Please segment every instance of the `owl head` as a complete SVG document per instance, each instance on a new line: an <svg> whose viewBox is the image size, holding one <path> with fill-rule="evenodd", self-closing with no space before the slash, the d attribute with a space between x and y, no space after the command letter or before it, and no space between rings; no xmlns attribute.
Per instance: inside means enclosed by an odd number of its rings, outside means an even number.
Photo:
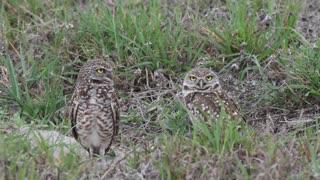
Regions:
<svg viewBox="0 0 320 180"><path fill-rule="evenodd" d="M207 68L195 68L190 71L187 74L184 79L183 84L183 91L194 92L192 91L203 92L209 92L214 90L218 90L221 88L220 85L218 77L213 71Z"/></svg>
<svg viewBox="0 0 320 180"><path fill-rule="evenodd" d="M102 84L113 84L113 72L111 66L106 63L106 62L98 60L91 60L84 64L80 70L78 80L82 80L77 82L85 82L91 84L97 85Z"/></svg>

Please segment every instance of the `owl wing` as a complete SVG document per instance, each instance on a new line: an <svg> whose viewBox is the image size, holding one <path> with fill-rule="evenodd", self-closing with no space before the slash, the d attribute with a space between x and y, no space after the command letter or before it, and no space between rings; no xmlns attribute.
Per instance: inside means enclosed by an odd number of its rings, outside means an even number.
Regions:
<svg viewBox="0 0 320 180"><path fill-rule="evenodd" d="M219 92L217 93L221 100L223 100L224 106L225 104L225 109L226 113L231 115L231 117L235 117L239 115L239 109L240 109L236 101L230 96L225 92Z"/></svg>
<svg viewBox="0 0 320 180"><path fill-rule="evenodd" d="M71 125L72 133L75 139L78 140L78 134L76 128L76 122L77 116L79 105L78 98L76 97L80 97L77 95L79 94L77 90L76 89L72 97L70 102L71 102L70 104L71 108L70 106L69 118L71 121Z"/></svg>
<svg viewBox="0 0 320 180"><path fill-rule="evenodd" d="M113 93L112 96L113 102L111 103L112 113L113 120L114 126L114 136L118 135L120 120L120 115L119 111L120 107L118 101L118 100L115 93Z"/></svg>

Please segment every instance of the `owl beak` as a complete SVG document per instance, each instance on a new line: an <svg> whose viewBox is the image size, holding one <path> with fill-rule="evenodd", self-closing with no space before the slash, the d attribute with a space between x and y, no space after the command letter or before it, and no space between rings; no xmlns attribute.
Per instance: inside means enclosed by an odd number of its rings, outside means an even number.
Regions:
<svg viewBox="0 0 320 180"><path fill-rule="evenodd" d="M201 78L198 83L198 86L202 89L204 86L204 82Z"/></svg>

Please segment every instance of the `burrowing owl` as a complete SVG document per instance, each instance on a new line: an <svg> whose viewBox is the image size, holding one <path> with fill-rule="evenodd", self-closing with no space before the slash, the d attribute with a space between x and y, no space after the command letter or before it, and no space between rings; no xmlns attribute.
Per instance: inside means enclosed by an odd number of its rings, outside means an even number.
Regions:
<svg viewBox="0 0 320 180"><path fill-rule="evenodd" d="M119 120L119 107L114 87L113 76L111 67L105 62L96 60L92 60L84 64L79 73L76 83L75 91L71 100L71 106L69 114L71 121L73 136L79 141L81 145L89 151L90 155L103 155L108 152L114 137L114 136L118 134Z"/></svg>
<svg viewBox="0 0 320 180"><path fill-rule="evenodd" d="M185 106L189 111L191 115L191 120L194 121L196 117L203 120L209 125L218 120L221 112L222 107L224 107L227 116L231 118L239 118L239 113L238 108L234 100L221 88L218 77L214 72L207 68L195 68L188 72L183 82L183 92L182 90Z"/></svg>

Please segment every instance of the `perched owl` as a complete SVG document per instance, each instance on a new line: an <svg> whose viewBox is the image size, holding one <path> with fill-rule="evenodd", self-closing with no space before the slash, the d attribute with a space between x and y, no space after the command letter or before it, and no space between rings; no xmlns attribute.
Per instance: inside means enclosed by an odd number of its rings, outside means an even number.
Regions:
<svg viewBox="0 0 320 180"><path fill-rule="evenodd" d="M208 125L218 120L221 112L222 107L224 107L226 115L230 118L241 118L239 114L239 110L235 101L224 91L221 88L218 77L214 72L207 68L195 68L188 72L183 82L183 89L182 91L185 105L191 115L191 119L193 123L196 118L204 120Z"/></svg>
<svg viewBox="0 0 320 180"><path fill-rule="evenodd" d="M90 156L105 155L108 151L112 143L114 137L118 134L119 120L119 107L114 87L112 68L105 62L96 60L92 60L84 64L80 71L76 82L76 86L70 104L70 110L69 114L71 121L73 135L80 143L83 147L89 151Z"/></svg>

